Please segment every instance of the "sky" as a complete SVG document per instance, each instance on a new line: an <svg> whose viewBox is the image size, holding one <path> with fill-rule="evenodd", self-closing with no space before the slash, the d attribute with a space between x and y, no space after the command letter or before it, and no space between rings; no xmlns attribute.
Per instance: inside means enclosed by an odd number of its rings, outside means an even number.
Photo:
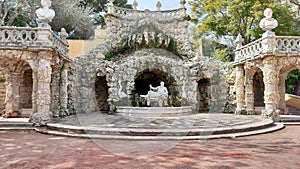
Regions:
<svg viewBox="0 0 300 169"><path fill-rule="evenodd" d="M136 0L138 3L137 9L139 10L143 10L148 9L152 10L152 11L157 9L156 6L158 0ZM181 7L180 2L180 0L160 0L162 6L161 10L167 10L176 9ZM133 0L128 0L128 3L131 4L135 1ZM186 6L188 8L189 8L187 3Z"/></svg>

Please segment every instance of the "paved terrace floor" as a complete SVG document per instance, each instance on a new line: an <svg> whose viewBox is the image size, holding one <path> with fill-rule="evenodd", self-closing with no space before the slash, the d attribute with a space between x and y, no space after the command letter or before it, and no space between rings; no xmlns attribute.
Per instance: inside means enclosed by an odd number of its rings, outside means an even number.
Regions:
<svg viewBox="0 0 300 169"><path fill-rule="evenodd" d="M96 113L91 113L87 114L79 114L62 118L56 118L53 122L67 125L82 126L86 126L104 128L134 128L157 129L169 129L202 128L227 127L238 125L248 124L258 122L262 120L261 116L234 115L232 114L218 114L214 113L196 114L182 115L167 117L163 117L158 114L154 114L150 117L143 117L142 113L141 115L118 114L112 115Z"/></svg>
<svg viewBox="0 0 300 169"><path fill-rule="evenodd" d="M58 169L67 168L71 169L76 168L81 169L88 168L111 169L193 169L201 168L210 169L231 169L236 168L251 169L255 168L260 169L295 169L300 168L300 126L288 126L284 129L273 133L232 139L226 139L185 141L179 142L174 147L170 147L169 149L148 157L138 156L131 158L126 157L112 153L90 139L85 139L61 137L40 134L33 132L12 132L0 131L0 168L14 168L18 169L29 168L49 168ZM124 141L108 141L116 146L131 144L139 145L142 142ZM154 147L149 147L145 146L143 151L150 151ZM168 144L168 142L160 142L163 144Z"/></svg>

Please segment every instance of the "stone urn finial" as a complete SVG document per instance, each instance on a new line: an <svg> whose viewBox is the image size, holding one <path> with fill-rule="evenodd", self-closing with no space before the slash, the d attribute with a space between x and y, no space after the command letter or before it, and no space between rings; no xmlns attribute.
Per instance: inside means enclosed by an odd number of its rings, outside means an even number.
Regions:
<svg viewBox="0 0 300 169"><path fill-rule="evenodd" d="M110 4L109 2L109 5L114 6L113 2L116 0L109 0Z"/></svg>
<svg viewBox="0 0 300 169"><path fill-rule="evenodd" d="M184 8L185 8L186 1L184 0L180 0L181 7Z"/></svg>
<svg viewBox="0 0 300 169"><path fill-rule="evenodd" d="M161 11L161 9L162 5L160 1L158 1L156 5L157 9L157 11Z"/></svg>
<svg viewBox="0 0 300 169"><path fill-rule="evenodd" d="M238 35L235 41L236 47L237 49L242 47L243 46L244 38L240 35L242 34L238 34Z"/></svg>
<svg viewBox="0 0 300 169"><path fill-rule="evenodd" d="M264 36L275 35L275 33L271 31L274 29L278 26L278 21L276 19L272 18L273 12L271 8L268 8L264 10L264 14L265 18L262 19L259 24L260 28L261 28L265 31Z"/></svg>
<svg viewBox="0 0 300 169"><path fill-rule="evenodd" d="M61 28L61 32L59 32L59 34L62 39L62 40L66 41L69 36L65 28Z"/></svg>
<svg viewBox="0 0 300 169"><path fill-rule="evenodd" d="M138 2L135 0L134 1L132 5L133 9L136 10L137 10Z"/></svg>
<svg viewBox="0 0 300 169"><path fill-rule="evenodd" d="M51 28L49 24L55 16L55 11L51 9L49 9L51 6L51 0L41 0L41 2L42 8L37 9L36 11L38 26L39 27Z"/></svg>

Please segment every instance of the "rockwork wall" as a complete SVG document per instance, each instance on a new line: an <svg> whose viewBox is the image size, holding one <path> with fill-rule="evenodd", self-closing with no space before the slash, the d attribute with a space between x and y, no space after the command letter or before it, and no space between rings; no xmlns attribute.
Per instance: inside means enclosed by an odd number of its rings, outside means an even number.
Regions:
<svg viewBox="0 0 300 169"><path fill-rule="evenodd" d="M4 71L0 68L0 112L5 109L5 103L4 105L6 92L5 81L5 75Z"/></svg>

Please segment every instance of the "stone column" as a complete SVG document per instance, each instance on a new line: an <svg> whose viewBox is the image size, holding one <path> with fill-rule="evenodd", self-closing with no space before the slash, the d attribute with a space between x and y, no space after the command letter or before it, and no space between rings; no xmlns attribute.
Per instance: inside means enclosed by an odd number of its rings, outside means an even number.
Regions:
<svg viewBox="0 0 300 169"><path fill-rule="evenodd" d="M235 69L236 69L236 79L235 81L236 95L237 108L236 109L235 114L241 114L244 110L245 101L244 84L244 69L243 65L237 65Z"/></svg>
<svg viewBox="0 0 300 169"><path fill-rule="evenodd" d="M38 125L44 125L52 119L52 114L50 110L51 99L50 94L51 73L52 73L51 65L50 61L42 58L44 56L48 54L48 53L41 52L39 55L40 58L37 65L34 75L34 92L35 98L34 96L35 102L35 106L33 114L30 117L30 122L31 122Z"/></svg>
<svg viewBox="0 0 300 169"><path fill-rule="evenodd" d="M67 115L68 113L67 105L68 103L68 75L69 65L68 63L64 63L63 67L61 71L61 78L60 95L60 111L62 114L63 115Z"/></svg>
<svg viewBox="0 0 300 169"><path fill-rule="evenodd" d="M286 106L285 97L285 80L287 75L286 73L282 74L280 72L279 78L279 82L278 86L279 94L280 99L278 108L280 109L282 114L289 114L288 110Z"/></svg>
<svg viewBox="0 0 300 169"><path fill-rule="evenodd" d="M18 117L20 116L19 105L20 97L19 93L20 81L21 77L20 73L15 73L9 72L6 76L6 87L5 110L5 114L2 116L7 117Z"/></svg>
<svg viewBox="0 0 300 169"><path fill-rule="evenodd" d="M267 118L273 119L275 121L279 121L279 114L280 110L278 109L279 105L279 93L278 89L279 77L279 70L276 69L277 64L276 60L270 57L271 58L268 58L264 59L263 64L264 62L263 74L264 76L263 80L265 85L264 97L265 103L265 110L263 110L262 115Z"/></svg>
<svg viewBox="0 0 300 169"><path fill-rule="evenodd" d="M246 80L245 83L245 97L246 107L246 111L248 115L252 115L255 114L254 105L254 100L253 83L253 76L251 74L247 73L246 73L245 80ZM247 72L247 70L245 71Z"/></svg>
<svg viewBox="0 0 300 169"><path fill-rule="evenodd" d="M50 94L51 100L51 104L50 109L53 114L53 116L57 117L61 115L60 112L60 107L59 109L60 103L60 93L61 75L61 66L58 65L58 64L51 67L52 68L52 72L51 79L52 79L51 86L51 96Z"/></svg>

